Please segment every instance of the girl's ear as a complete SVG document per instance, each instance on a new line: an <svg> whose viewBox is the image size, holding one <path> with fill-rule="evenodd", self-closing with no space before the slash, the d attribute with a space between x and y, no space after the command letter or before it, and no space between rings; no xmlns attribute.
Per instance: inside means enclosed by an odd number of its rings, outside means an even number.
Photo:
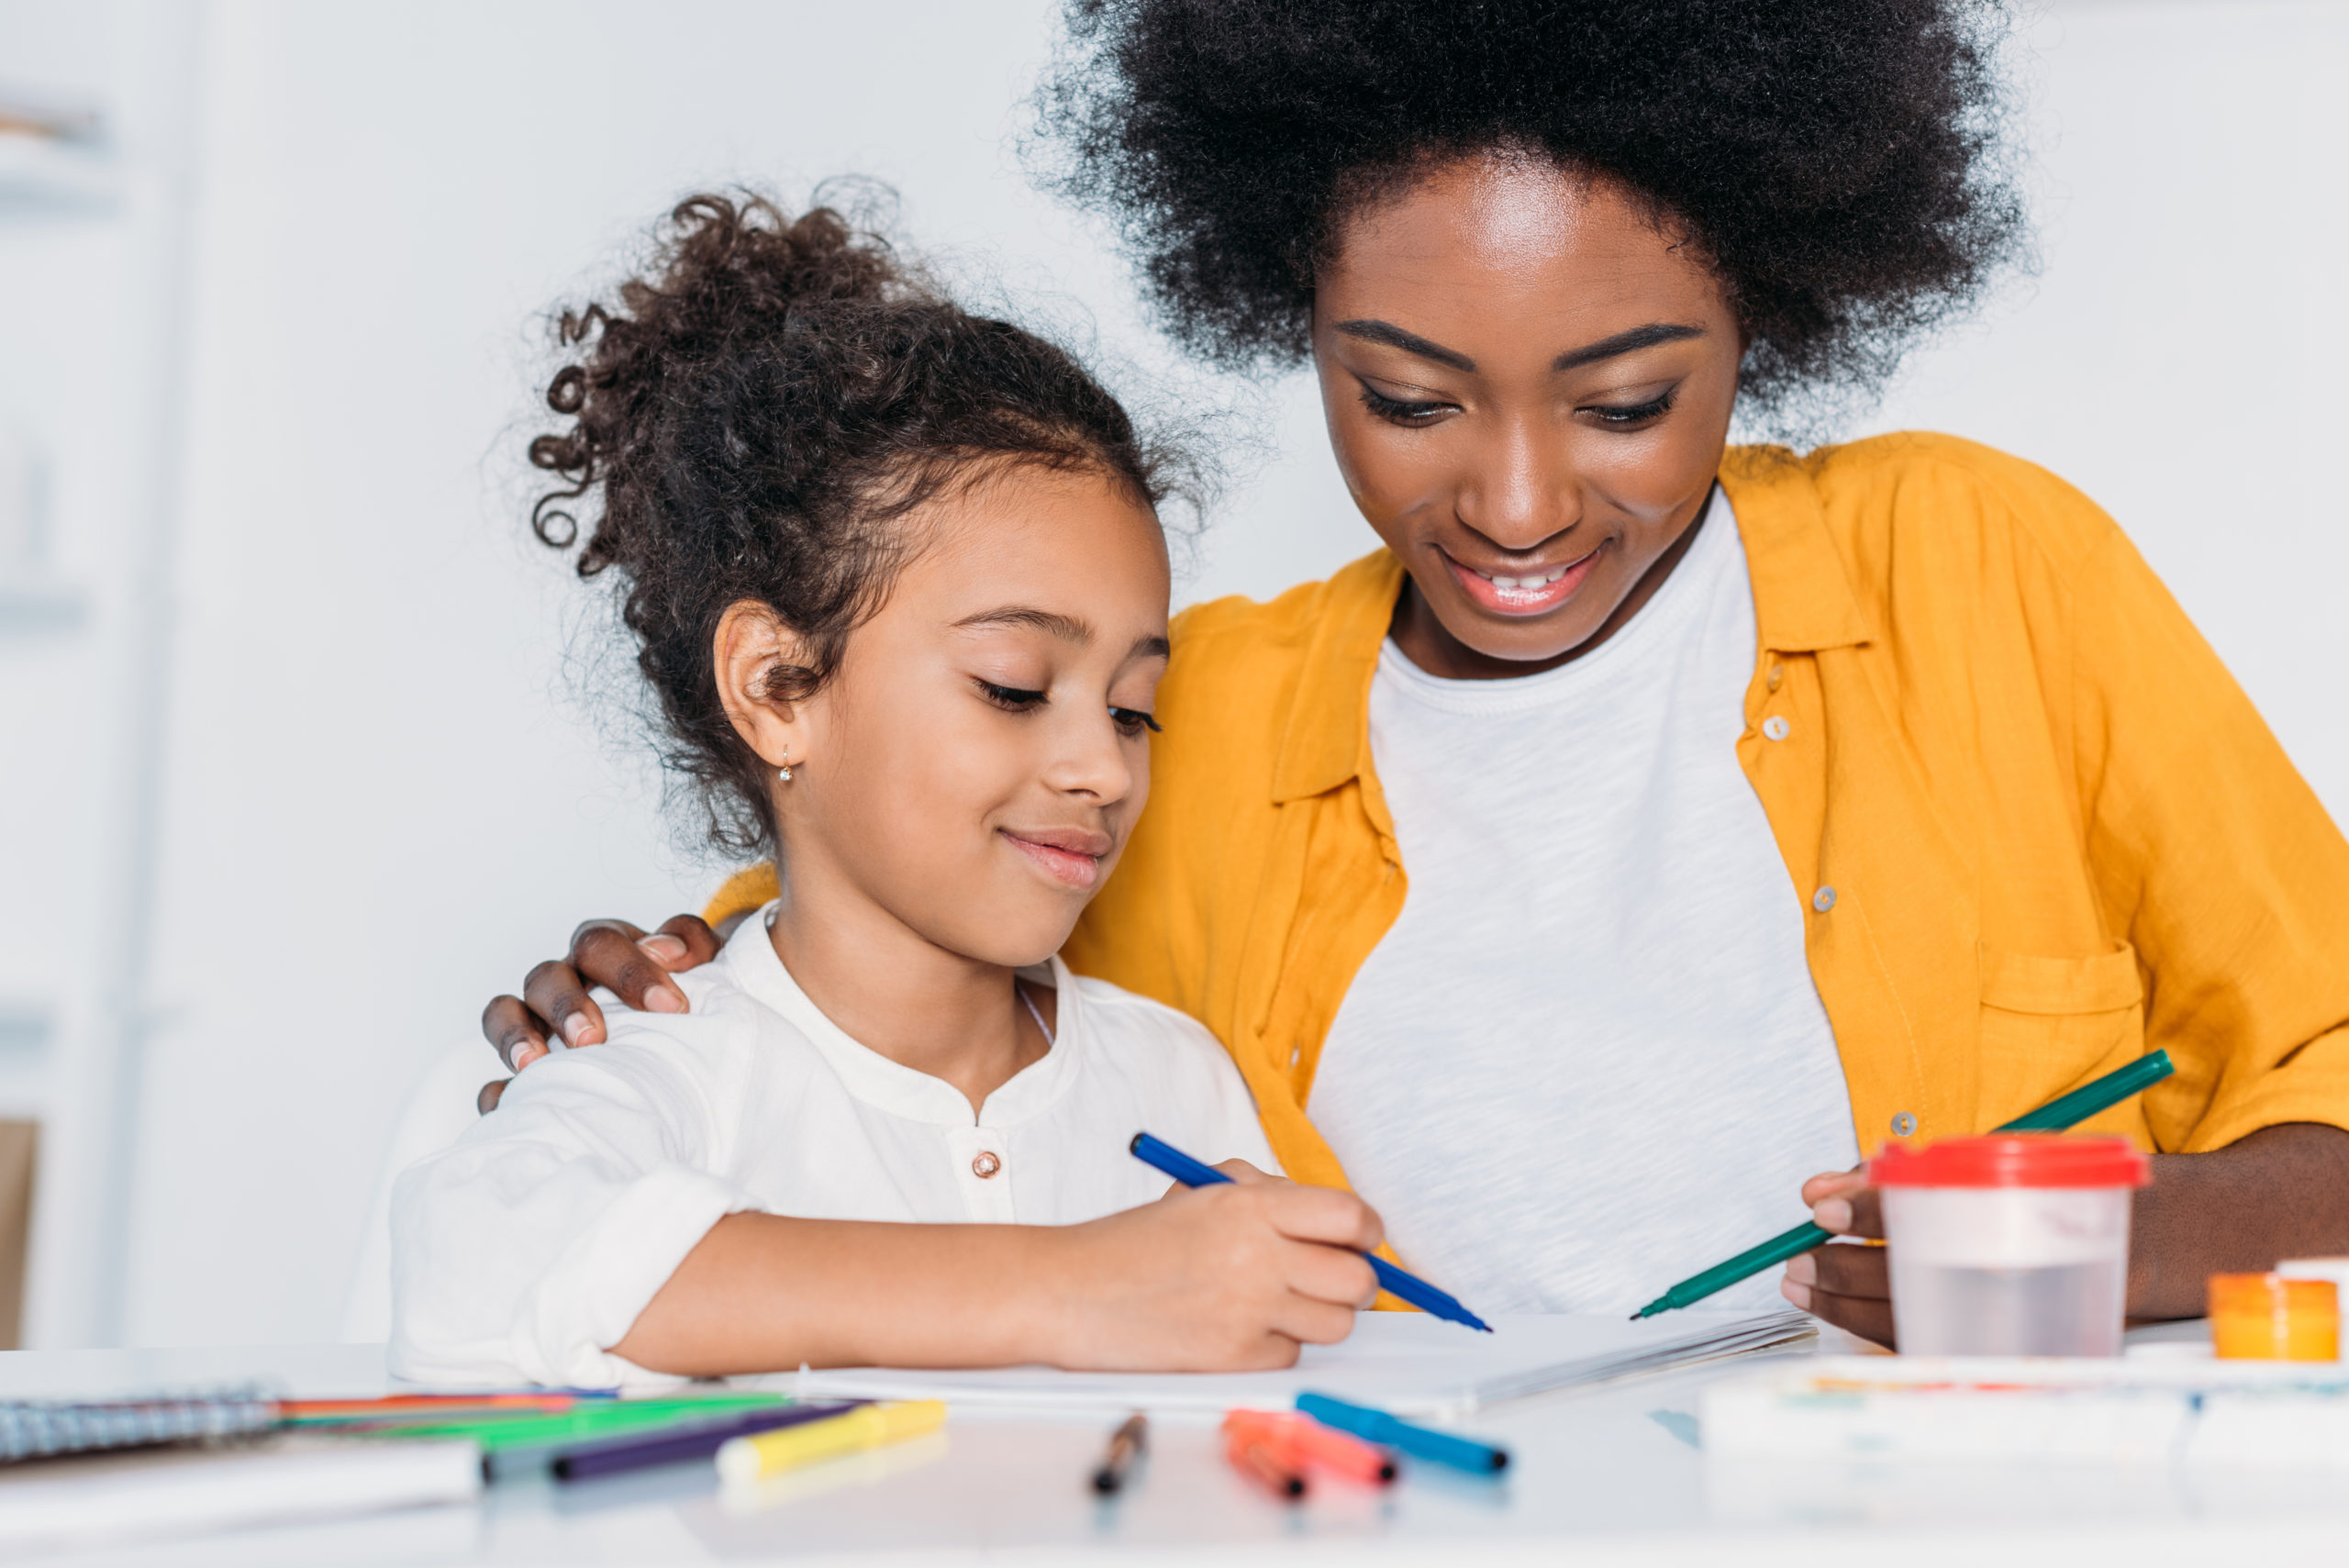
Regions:
<svg viewBox="0 0 2349 1568"><path fill-rule="evenodd" d="M713 656L718 695L736 732L765 762L777 768L807 761L805 704L795 705L770 695L776 672L802 662L803 641L765 603L744 599L730 606L721 617L714 637Z"/></svg>

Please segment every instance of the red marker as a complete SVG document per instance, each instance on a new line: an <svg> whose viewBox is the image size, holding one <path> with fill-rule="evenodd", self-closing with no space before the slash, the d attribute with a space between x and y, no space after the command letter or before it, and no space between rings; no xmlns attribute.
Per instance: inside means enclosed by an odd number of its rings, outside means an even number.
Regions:
<svg viewBox="0 0 2349 1568"><path fill-rule="evenodd" d="M1307 1484L1298 1465L1283 1443L1247 1429L1236 1429L1226 1428L1226 1458L1238 1469L1263 1484L1286 1501L1297 1501L1306 1495Z"/></svg>
<svg viewBox="0 0 2349 1568"><path fill-rule="evenodd" d="M1391 1484L1398 1472L1391 1455L1375 1445L1293 1412L1271 1412L1242 1409L1229 1413L1223 1425L1227 1434L1245 1431L1299 1462L1369 1485Z"/></svg>

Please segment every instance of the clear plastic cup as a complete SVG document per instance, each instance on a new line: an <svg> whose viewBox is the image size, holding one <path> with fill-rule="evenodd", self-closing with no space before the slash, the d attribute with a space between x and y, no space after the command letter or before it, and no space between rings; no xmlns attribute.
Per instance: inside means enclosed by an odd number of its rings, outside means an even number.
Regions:
<svg viewBox="0 0 2349 1568"><path fill-rule="evenodd" d="M1880 1191L1889 1252L1892 1302L1898 1348L1904 1354L2116 1357L2121 1349L2132 1192L2150 1181L2150 1161L2123 1138L2042 1134L1995 1134L1938 1141L1918 1148L1890 1146L1868 1163L1869 1179Z"/></svg>

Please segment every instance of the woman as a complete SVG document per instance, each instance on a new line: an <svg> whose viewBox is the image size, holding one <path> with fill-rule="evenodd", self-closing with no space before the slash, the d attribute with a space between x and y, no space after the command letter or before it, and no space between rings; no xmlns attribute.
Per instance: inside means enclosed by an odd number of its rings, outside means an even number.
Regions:
<svg viewBox="0 0 2349 1568"><path fill-rule="evenodd" d="M1915 335L1973 298L2011 245L2015 209L1982 128L1997 104L1974 8L1952 4L1483 6L1470 17L1390 5L1107 0L1076 6L1075 48L1046 93L1068 191L1117 214L1175 335L1224 363L1314 363L1341 473L1384 550L1265 606L1225 600L1181 617L1161 702L1152 811L1064 954L1074 966L1182 1007L1232 1051L1291 1176L1353 1186L1379 1209L1397 1253L1482 1310L1623 1310L1786 1223L1802 1174L1842 1169L1887 1138L1977 1132L2156 1046L2179 1062L2175 1079L2094 1122L2160 1151L2137 1212L2129 1301L2140 1317L2197 1313L2206 1274L2349 1243L2349 849L2235 684L2109 518L2052 475L1947 437L1899 436L1809 454L1725 445L1733 408L1786 420L1869 388ZM698 962L711 938L687 920L637 946L631 927L593 925L484 1021L511 1062L541 1050L550 1018L576 1044L600 1032L582 981L674 1007L657 966ZM1892 1333L1882 1250L1831 1246L1792 1263L1779 1287L1798 1305L1880 1340ZM1831 1231L1876 1234L1874 1201L1854 1176L1814 1176L1799 1191Z"/></svg>

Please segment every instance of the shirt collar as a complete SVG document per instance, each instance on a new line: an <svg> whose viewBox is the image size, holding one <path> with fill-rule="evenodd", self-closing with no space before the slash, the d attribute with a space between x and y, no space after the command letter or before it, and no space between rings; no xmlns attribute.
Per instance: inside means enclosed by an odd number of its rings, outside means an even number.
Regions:
<svg viewBox="0 0 2349 1568"><path fill-rule="evenodd" d="M1719 476L1737 517L1752 581L1760 645L1765 651L1802 652L1866 643L1875 630L1853 591L1840 554L1826 524L1810 465L1781 446L1731 447L1724 455Z"/></svg>
<svg viewBox="0 0 2349 1568"><path fill-rule="evenodd" d="M1370 688L1405 574L1398 560L1383 548L1344 567L1321 585L1320 611L1308 622L1308 644L1274 775L1273 800L1283 803L1322 795L1369 771L1367 711Z"/></svg>
<svg viewBox="0 0 2349 1568"><path fill-rule="evenodd" d="M777 905L771 903L744 922L729 940L720 959L749 995L794 1027L821 1056L852 1096L879 1110L907 1120L944 1127L1011 1128L1050 1108L1073 1084L1085 1043L1085 1006L1073 979L1057 954L1049 961L1049 970L1020 972L1057 989L1055 1026L1047 1053L997 1087L976 1116L963 1093L941 1079L894 1062L850 1037L808 998L776 954L767 925Z"/></svg>
<svg viewBox="0 0 2349 1568"><path fill-rule="evenodd" d="M1826 524L1809 466L1782 447L1732 447L1725 452L1719 476L1737 519L1753 584L1761 645L1765 650L1796 653L1867 642L1874 632L1854 593ZM1399 560L1382 549L1344 567L1322 585L1320 612L1309 621L1308 644L1273 777L1273 800L1281 803L1319 795L1369 773L1368 695L1404 576Z"/></svg>

